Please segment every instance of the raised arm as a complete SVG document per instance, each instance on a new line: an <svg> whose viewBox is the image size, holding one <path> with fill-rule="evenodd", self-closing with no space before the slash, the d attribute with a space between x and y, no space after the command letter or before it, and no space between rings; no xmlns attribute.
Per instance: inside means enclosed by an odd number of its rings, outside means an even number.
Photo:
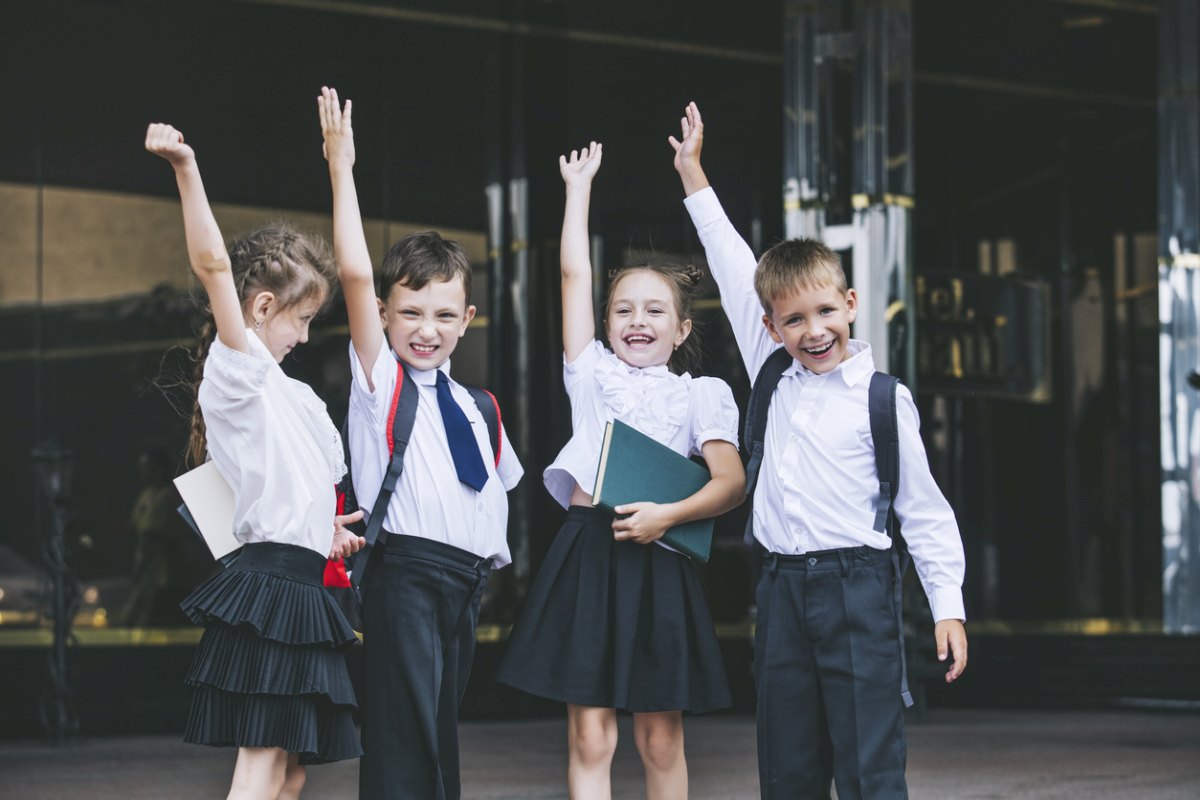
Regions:
<svg viewBox="0 0 1200 800"><path fill-rule="evenodd" d="M722 307L728 318L749 376L753 379L764 361L777 347L770 337L764 323L763 310L754 288L754 275L757 265L757 258L729 220L711 188L700 163L705 126L695 103L689 103L681 120L682 141L672 136L667 140L675 152L674 165L679 173L686 195L685 204L705 250L709 269L718 285Z"/></svg>
<svg viewBox="0 0 1200 800"><path fill-rule="evenodd" d="M572 363L595 336L595 325L592 294L592 272L588 226L591 185L602 161L602 145L593 142L581 151L572 151L569 157L560 155L560 171L566 187L566 199L560 247L562 287L563 342L565 359Z"/></svg>
<svg viewBox="0 0 1200 800"><path fill-rule="evenodd" d="M353 174L355 151L351 119L352 103L346 99L344 108L340 106L336 90L322 87L318 108L324 142L323 152L328 162L332 187L333 207L334 254L347 311L352 342L369 383L373 365L384 343L384 335L375 288L372 266L366 242Z"/></svg>
<svg viewBox="0 0 1200 800"><path fill-rule="evenodd" d="M194 150L185 143L182 133L168 124L154 123L147 128L145 146L148 151L167 160L174 169L180 194L190 264L207 294L220 341L232 349L248 353L245 320L231 270L231 264L221 233L210 208L196 161Z"/></svg>

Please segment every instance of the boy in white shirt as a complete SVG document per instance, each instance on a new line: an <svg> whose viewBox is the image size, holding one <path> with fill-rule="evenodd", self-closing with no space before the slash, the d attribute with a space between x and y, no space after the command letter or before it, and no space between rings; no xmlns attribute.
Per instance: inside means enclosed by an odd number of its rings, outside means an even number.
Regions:
<svg viewBox="0 0 1200 800"><path fill-rule="evenodd" d="M503 432L496 455L484 419L469 392L450 378L450 357L476 312L469 299L472 268L460 246L432 232L414 234L398 241L384 258L377 297L352 174L354 153L350 100L341 108L335 91L323 88L319 108L333 190L335 258L348 312L351 338L352 385L348 420L352 476L360 507L370 509L376 500L391 454L393 400L402 364L418 396L415 420L404 457L404 468L388 505L379 543L372 548L362 586L366 680L362 724L364 752L360 770L361 799L457 800L461 795L456 717L473 658L480 600L490 571L511 562L506 536L507 494L522 477L522 468Z"/></svg>
<svg viewBox="0 0 1200 800"><path fill-rule="evenodd" d="M827 798L833 780L840 799L906 797L902 683L903 651L895 604L895 575L889 536L874 529L879 484L868 410L868 386L875 371L869 345L848 336L858 307L836 254L816 240L783 241L756 260L723 211L700 165L704 124L693 102L681 120L682 140L669 137L686 194L685 204L698 231L749 376L756 376L769 355L781 346L794 358L775 388L767 418L762 465L753 499L753 536L767 551L758 590L755 653L760 787L762 798ZM954 658L945 680L956 680L967 665L962 592L964 554L954 514L929 472L912 395L901 385L896 392L901 481L893 507L934 614L938 659Z"/></svg>

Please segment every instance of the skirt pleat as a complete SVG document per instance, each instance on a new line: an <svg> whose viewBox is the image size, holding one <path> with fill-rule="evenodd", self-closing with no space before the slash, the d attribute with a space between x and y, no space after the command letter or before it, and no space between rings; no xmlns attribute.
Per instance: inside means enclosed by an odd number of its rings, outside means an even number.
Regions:
<svg viewBox="0 0 1200 800"><path fill-rule="evenodd" d="M362 753L352 717L356 701L342 650L358 642L354 632L322 585L325 559L313 551L287 544L254 543L246 545L234 564L197 589L181 605L188 616L206 627L185 681L195 689L184 741L215 746L276 747L300 755L300 763L313 764L358 757Z"/></svg>
<svg viewBox="0 0 1200 800"><path fill-rule="evenodd" d="M730 706L731 699L720 650L706 602L695 571L687 557L659 546L614 541L610 516L595 509L572 506L545 559L509 638L508 648L497 673L497 680L528 693L573 704L617 708L635 712L682 710L699 713Z"/></svg>

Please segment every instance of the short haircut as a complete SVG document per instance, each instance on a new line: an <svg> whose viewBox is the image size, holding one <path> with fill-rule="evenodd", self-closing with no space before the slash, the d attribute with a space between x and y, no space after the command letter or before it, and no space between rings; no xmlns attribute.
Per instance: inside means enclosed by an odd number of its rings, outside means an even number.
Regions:
<svg viewBox="0 0 1200 800"><path fill-rule="evenodd" d="M771 314L773 301L792 295L799 290L832 286L845 295L848 290L847 280L838 255L821 241L809 238L799 238L782 242L769 249L761 257L754 275L754 287L765 312Z"/></svg>
<svg viewBox="0 0 1200 800"><path fill-rule="evenodd" d="M379 298L386 302L393 286L398 284L414 290L421 290L429 282L461 279L467 303L470 299L473 271L470 261L460 245L454 241L446 239L433 230L411 234L398 240L385 255L380 272Z"/></svg>

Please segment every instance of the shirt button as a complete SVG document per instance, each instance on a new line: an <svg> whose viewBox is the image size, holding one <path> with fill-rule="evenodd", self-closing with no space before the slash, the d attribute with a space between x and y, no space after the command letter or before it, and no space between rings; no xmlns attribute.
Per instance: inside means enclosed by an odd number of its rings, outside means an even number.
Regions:
<svg viewBox="0 0 1200 800"><path fill-rule="evenodd" d="M818 560L814 557L808 559L808 563L811 567L817 565Z"/></svg>

